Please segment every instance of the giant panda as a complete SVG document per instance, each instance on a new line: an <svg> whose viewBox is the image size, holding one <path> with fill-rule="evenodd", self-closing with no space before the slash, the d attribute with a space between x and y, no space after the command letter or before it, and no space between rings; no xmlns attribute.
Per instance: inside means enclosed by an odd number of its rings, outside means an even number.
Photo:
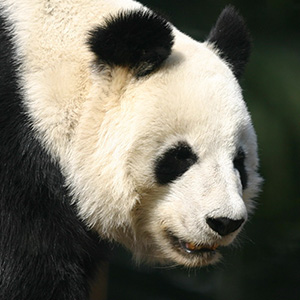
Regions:
<svg viewBox="0 0 300 300"><path fill-rule="evenodd" d="M250 53L250 38L243 19L232 6L224 8L205 42L198 42L181 32L165 19L141 4L130 0L2 0L0 6L0 79L0 231L0 299L29 300L89 300L91 287L99 266L106 258L110 243L117 242L129 249L137 262L141 262L198 267L217 262L221 256L220 249L233 241L241 230L253 208L253 200L259 189L258 161L256 136L249 113L243 99L239 82Z"/></svg>

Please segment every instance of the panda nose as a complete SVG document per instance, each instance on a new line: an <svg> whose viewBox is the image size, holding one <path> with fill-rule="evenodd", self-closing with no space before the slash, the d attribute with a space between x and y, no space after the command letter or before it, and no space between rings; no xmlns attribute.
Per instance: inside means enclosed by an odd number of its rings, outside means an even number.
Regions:
<svg viewBox="0 0 300 300"><path fill-rule="evenodd" d="M242 225L245 220L244 219L234 220L225 217L222 217L218 218L207 218L206 221L210 228L222 236L225 236L237 230Z"/></svg>

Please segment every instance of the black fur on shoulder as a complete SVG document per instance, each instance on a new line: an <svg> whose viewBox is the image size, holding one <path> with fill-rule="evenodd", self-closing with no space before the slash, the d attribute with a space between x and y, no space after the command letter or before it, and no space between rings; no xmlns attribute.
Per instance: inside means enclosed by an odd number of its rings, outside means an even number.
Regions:
<svg viewBox="0 0 300 300"><path fill-rule="evenodd" d="M160 16L149 10L133 10L131 11L121 11L115 16L111 16L106 19L105 25L98 27L92 31L88 42L92 51L97 55L99 60L107 64L114 66L119 66L128 67L133 70L137 77L141 77L147 75L156 70L169 55L170 55L174 37L172 33L172 29L168 22Z"/></svg>
<svg viewBox="0 0 300 300"><path fill-rule="evenodd" d="M215 25L210 32L208 38L208 42L214 44L216 48L220 51L220 56L226 60L229 63L232 70L237 79L241 79L240 78L244 71L245 66L248 61L250 55L251 47L251 40L249 32L243 19L236 10L233 6L229 5L222 11Z"/></svg>
<svg viewBox="0 0 300 300"><path fill-rule="evenodd" d="M0 299L29 300L89 300L90 285L96 275L98 266L105 257L104 252L106 248L95 233L87 229L77 216L75 207L71 204L60 168L47 153L35 137L28 114L22 104L23 98L20 83L18 76L20 66L16 64L14 47L11 34L5 19L0 16L0 163Z"/></svg>

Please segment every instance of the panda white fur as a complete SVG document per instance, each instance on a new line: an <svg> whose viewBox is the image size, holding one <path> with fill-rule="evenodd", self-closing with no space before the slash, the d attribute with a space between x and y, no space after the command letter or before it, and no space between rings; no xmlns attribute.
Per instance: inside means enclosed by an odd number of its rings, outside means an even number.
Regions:
<svg viewBox="0 0 300 300"><path fill-rule="evenodd" d="M218 247L229 245L239 233L253 207L253 198L257 193L260 181L257 171L258 165L256 137L238 82L249 56L250 40L243 20L232 7L225 8L205 43L199 43L179 31L164 19L138 3L128 0L71 0L2 0L1 4L0 45L0 161L1 165L0 190L0 299L65 299L88 299L90 285L99 264L104 258L105 246L102 241L115 241L130 249L137 260L194 267L215 263L220 256Z"/></svg>

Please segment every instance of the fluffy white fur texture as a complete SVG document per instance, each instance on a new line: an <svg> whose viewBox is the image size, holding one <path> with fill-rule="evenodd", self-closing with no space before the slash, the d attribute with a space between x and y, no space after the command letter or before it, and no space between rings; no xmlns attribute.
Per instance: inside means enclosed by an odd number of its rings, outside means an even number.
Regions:
<svg viewBox="0 0 300 300"><path fill-rule="evenodd" d="M49 1L31 0L3 0L2 4L5 8L14 30L18 55L23 64L20 74L26 96L25 104L38 137L54 159L59 161L81 218L90 226L96 229L102 237L118 241L133 251L137 259L142 259L195 266L214 262L219 256L187 256L175 250L165 233L168 229L181 239L199 244L211 244L227 245L234 239L238 231L222 238L205 223L206 217L226 217L234 219L246 218L252 207L252 199L257 192L260 179L256 172L258 165L256 137L239 85L228 66L219 57L210 44L197 42L174 28L175 42L171 56L156 73L136 80L128 70L120 68L109 68L101 69L94 63L95 57L86 44L89 31L103 22L103 18L120 10L141 7L138 3L128 0L93 1L89 0L53 0ZM161 153L175 142L184 140L188 142L199 157L199 161L174 183L166 186L159 186L154 179L154 162ZM233 168L232 162L240 146L246 151L246 168L248 175L248 188L243 192L238 172Z"/></svg>

